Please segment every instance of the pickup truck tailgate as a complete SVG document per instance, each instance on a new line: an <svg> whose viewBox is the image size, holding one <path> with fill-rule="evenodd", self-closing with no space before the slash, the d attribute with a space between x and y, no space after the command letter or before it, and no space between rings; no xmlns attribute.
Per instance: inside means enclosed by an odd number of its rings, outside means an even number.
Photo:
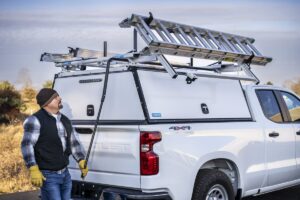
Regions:
<svg viewBox="0 0 300 200"><path fill-rule="evenodd" d="M88 163L89 171L88 175L85 179L85 181L111 185L131 187L136 188L140 188L140 175L139 142L139 133L138 126L101 126L101 127L96 134ZM77 164L74 159L71 159L69 167L72 174L72 179L77 180L81 180ZM78 134L80 140L86 150L88 149L89 143L91 138L91 134ZM78 130L84 128L93 128L93 126L76 126Z"/></svg>

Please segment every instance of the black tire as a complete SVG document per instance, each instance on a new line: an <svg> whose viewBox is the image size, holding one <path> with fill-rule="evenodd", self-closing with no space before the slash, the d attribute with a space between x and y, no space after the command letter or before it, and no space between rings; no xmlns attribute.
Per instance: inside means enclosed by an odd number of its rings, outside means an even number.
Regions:
<svg viewBox="0 0 300 200"><path fill-rule="evenodd" d="M217 194L220 198L217 199L223 199L221 198L222 196L224 200L234 200L234 192L233 187L231 182L226 174L218 170L212 169L204 169L199 171L196 178L194 187L193 191L192 200L206 200L206 198L210 190L216 192L213 194ZM219 192L218 188L221 189L225 189L227 196Z"/></svg>

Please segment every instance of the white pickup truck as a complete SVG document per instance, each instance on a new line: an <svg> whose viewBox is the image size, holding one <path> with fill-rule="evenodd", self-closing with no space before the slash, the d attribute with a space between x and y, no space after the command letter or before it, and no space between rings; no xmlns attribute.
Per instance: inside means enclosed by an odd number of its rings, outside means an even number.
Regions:
<svg viewBox="0 0 300 200"><path fill-rule="evenodd" d="M190 200L231 200L253 195L257 195L300 184L300 101L296 94L283 88L251 84L244 84L247 79L229 75L221 75L222 67L218 69L211 68L183 67L171 65L177 77L170 77L169 65L162 62L165 67L155 64L131 62L114 61L114 66L110 71L106 69L86 70L67 70L56 75L54 81L54 89L58 91L64 102L62 112L71 119L81 141L86 149L91 148L88 164L89 172L86 178L82 180L75 161L71 160L69 168L73 181L72 197L107 200L112 199L129 200L133 199ZM56 62L56 65L69 69L76 67L99 64L99 60L91 62L84 58L81 64L76 59L66 62ZM107 85L107 91L100 118L96 117L99 109L103 90ZM239 52L237 58L241 58L246 52ZM94 123L97 123L97 131L93 133ZM92 147L90 142L93 134Z"/></svg>
<svg viewBox="0 0 300 200"><path fill-rule="evenodd" d="M114 193L132 199L162 199L185 200L189 199L198 200L216 195L217 199L232 199L237 195L241 197L260 194L290 186L300 183L300 100L294 93L278 87L249 85L242 87L238 80L200 78L190 85L186 84L183 78L171 79L167 73L156 70L147 70L130 68L132 70L118 69L111 72L108 87L107 99L104 104L100 122L93 146L88 166L90 171L85 180L81 182L80 173L75 162L70 165L70 170L73 180L74 195L80 195L83 190L85 195L100 195L103 189L105 193ZM94 123L95 116L88 116L90 105L94 105L96 111L101 94L101 81L105 77L103 72L97 70L93 72L69 72L61 73L55 80L55 88L61 96L64 102L63 112L72 119L80 138L87 150L89 144Z"/></svg>

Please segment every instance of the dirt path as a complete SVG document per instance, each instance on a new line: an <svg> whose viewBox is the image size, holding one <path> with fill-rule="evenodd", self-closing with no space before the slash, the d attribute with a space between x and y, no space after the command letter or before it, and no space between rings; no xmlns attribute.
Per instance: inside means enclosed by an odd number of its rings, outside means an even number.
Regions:
<svg viewBox="0 0 300 200"><path fill-rule="evenodd" d="M39 192L41 191L37 190L36 191L24 192L15 193L9 194L4 194L0 195L0 200L40 200L39 196Z"/></svg>

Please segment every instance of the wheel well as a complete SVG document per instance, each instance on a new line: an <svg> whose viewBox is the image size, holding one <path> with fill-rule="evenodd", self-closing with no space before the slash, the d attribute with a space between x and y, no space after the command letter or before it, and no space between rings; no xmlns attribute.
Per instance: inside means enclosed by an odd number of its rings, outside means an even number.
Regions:
<svg viewBox="0 0 300 200"><path fill-rule="evenodd" d="M234 162L230 161L232 160L224 159L215 159L207 162L202 165L198 173L203 169L216 169L221 171L227 175L233 186L235 192L236 194L239 187L240 181L240 179L238 169Z"/></svg>

